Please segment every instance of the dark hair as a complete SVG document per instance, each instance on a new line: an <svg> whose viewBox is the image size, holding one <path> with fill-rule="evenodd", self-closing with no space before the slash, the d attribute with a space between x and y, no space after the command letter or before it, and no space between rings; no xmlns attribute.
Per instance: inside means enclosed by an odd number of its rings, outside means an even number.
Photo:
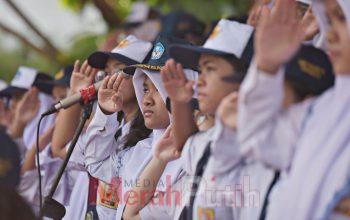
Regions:
<svg viewBox="0 0 350 220"><path fill-rule="evenodd" d="M232 55L228 55L226 56L222 56L223 60L224 59L231 64L234 70L234 74L237 75L237 76L241 82L242 82L245 76L247 71L248 71L249 66L244 62L236 57Z"/></svg>
<svg viewBox="0 0 350 220"><path fill-rule="evenodd" d="M134 119L132 120L129 132L124 138L124 140L125 140L123 149L126 149L135 146L138 142L147 138L153 132L145 126L144 119L143 115L140 109L138 107L138 110Z"/></svg>
<svg viewBox="0 0 350 220"><path fill-rule="evenodd" d="M319 95L312 91L312 90L307 84L297 80L291 77L286 76L286 81L288 82L292 89L294 93L297 100L295 101L299 102L302 101L309 96L314 96Z"/></svg>

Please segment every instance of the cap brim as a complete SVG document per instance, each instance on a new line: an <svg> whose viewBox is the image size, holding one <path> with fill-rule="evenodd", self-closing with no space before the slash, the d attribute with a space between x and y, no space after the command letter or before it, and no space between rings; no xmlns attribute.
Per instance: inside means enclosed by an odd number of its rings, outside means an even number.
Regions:
<svg viewBox="0 0 350 220"><path fill-rule="evenodd" d="M161 70L162 66L157 66L146 64L138 64L134 65L128 66L123 69L123 72L127 74L132 75L135 73L136 68L138 68L151 71L157 71L159 72Z"/></svg>
<svg viewBox="0 0 350 220"><path fill-rule="evenodd" d="M181 45L174 45L170 47L170 57L174 58L176 61L182 64L184 68L189 68L194 70L198 70L198 62L201 55L204 54L212 55L217 56L234 56L231 54L220 51L197 46Z"/></svg>
<svg viewBox="0 0 350 220"><path fill-rule="evenodd" d="M12 96L20 93L24 93L29 90L21 88L20 88L12 86L10 86L6 88L1 91L0 92L0 97L12 97Z"/></svg>
<svg viewBox="0 0 350 220"><path fill-rule="evenodd" d="M123 55L117 53L107 52L97 51L99 52L95 52L88 57L88 64L94 68L100 69L104 69L109 58L112 58L117 60L128 66L137 64L140 63Z"/></svg>
<svg viewBox="0 0 350 220"><path fill-rule="evenodd" d="M52 86L50 87L58 86L69 87L65 82L57 80L53 80L55 81L41 82L39 83L46 86Z"/></svg>

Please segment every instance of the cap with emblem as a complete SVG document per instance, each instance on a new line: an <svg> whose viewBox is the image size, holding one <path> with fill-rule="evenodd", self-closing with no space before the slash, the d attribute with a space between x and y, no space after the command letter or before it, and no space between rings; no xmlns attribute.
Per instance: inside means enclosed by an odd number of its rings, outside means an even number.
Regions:
<svg viewBox="0 0 350 220"><path fill-rule="evenodd" d="M89 65L95 68L100 69L104 69L107 62L109 58L115 59L127 65L134 65L140 63L142 63L152 48L152 44L149 42L140 40L133 35L129 35L128 37L119 43L117 47L110 52L106 52L100 51L94 53L89 56L88 61Z"/></svg>
<svg viewBox="0 0 350 220"><path fill-rule="evenodd" d="M170 45L177 44L185 45L189 45L191 44L183 40L167 35L161 34L157 39L154 44L150 59L145 63L141 64L132 65L127 67L123 69L124 72L128 74L133 74L135 69L139 68L152 71L160 71L163 66L165 65L166 61L170 58L169 49Z"/></svg>
<svg viewBox="0 0 350 220"><path fill-rule="evenodd" d="M39 91L43 92L47 94L51 94L52 92L52 85L48 85L46 82L54 80L51 76L47 74L30 67L20 66L17 71L9 86L0 92L0 96L4 97L5 96L10 97L15 94L18 93L22 93L27 91L28 90L32 87L36 87L40 90Z"/></svg>
<svg viewBox="0 0 350 220"><path fill-rule="evenodd" d="M0 186L2 187L9 188L13 188L13 189L18 185L20 178L19 180L20 164L20 154L16 144L12 140L5 132L0 131L0 141L1 145L0 152Z"/></svg>
<svg viewBox="0 0 350 220"><path fill-rule="evenodd" d="M61 86L69 88L70 86L70 81L72 73L74 68L73 65L70 65L65 67L55 74L54 79L55 80L51 81L43 82L43 84L45 84L55 86Z"/></svg>
<svg viewBox="0 0 350 220"><path fill-rule="evenodd" d="M326 53L325 52L310 45L302 45L301 49L298 52L286 65L285 70L286 76L286 80L293 83L293 87L294 87L296 91L301 97L305 97L309 95L318 95L320 94L329 88L334 85L334 77L332 65Z"/></svg>
<svg viewBox="0 0 350 220"><path fill-rule="evenodd" d="M252 26L224 19L221 19L217 25L213 30L211 34L203 46L197 46L175 45L170 48L170 54L176 61L181 63L184 67L193 69L197 69L200 56L203 54L215 55L216 56L230 57L238 59L245 65L248 66L252 58L253 54L253 33L254 29ZM243 76L244 73L240 74ZM243 77L239 77L240 79Z"/></svg>

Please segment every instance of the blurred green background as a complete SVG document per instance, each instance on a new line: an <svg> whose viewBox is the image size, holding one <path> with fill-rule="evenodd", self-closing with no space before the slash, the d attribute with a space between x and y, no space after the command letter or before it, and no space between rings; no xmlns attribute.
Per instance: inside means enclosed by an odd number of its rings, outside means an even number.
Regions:
<svg viewBox="0 0 350 220"><path fill-rule="evenodd" d="M9 82L15 73L18 66L23 65L31 66L43 71L53 74L59 70L62 66L73 63L77 59L84 59L87 55L96 50L101 43L107 38L108 34L113 33L114 27L102 15L107 28L104 34L81 33L74 36L69 48L59 49L53 45L54 50L44 46L41 52L21 40L18 40L18 36L14 37L17 47L8 49L4 43L4 36L13 36L2 28L0 30L0 78ZM165 14L173 10L182 9L193 14L206 23L210 23L210 21L231 15L241 15L246 13L250 5L251 0L146 0L147 3L156 8ZM133 0L54 0L58 1L63 10L67 10L77 14L81 13L84 8L88 6L100 10L99 3L106 3L119 19L121 21L127 16L130 11ZM3 0L9 4L13 4L12 0ZM50 54L45 52L45 51L55 51ZM0 27L1 27L1 16L0 18ZM31 20L30 16L26 19ZM35 23L34 20L29 22ZM19 16L18 14L13 16Z"/></svg>

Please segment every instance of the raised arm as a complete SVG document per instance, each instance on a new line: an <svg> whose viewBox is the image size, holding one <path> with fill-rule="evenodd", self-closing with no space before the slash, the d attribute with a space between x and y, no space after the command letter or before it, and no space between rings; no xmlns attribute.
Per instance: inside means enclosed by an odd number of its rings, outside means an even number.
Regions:
<svg viewBox="0 0 350 220"><path fill-rule="evenodd" d="M38 112L40 105L40 101L38 96L39 92L37 88L32 88L28 91L27 91L18 104L14 117L14 118L9 128L8 133L14 139L23 137L23 133L26 126L30 121L32 121Z"/></svg>
<svg viewBox="0 0 350 220"><path fill-rule="evenodd" d="M52 153L53 157L59 157L64 159L66 155L66 145L73 137L75 131L79 123L80 116L82 108L81 104L76 104L67 109L62 109L57 116L56 124L56 128L53 134L52 141ZM88 65L86 60L81 67L78 59L75 63L73 72L71 78L71 87L69 95L79 92L79 90L88 86L92 83L95 76L98 70L92 68Z"/></svg>
<svg viewBox="0 0 350 220"><path fill-rule="evenodd" d="M187 79L184 72L183 68L181 64L177 63L171 58L161 70L162 80L165 88L168 94L171 101L172 121L172 126L175 139L175 143L177 147L180 151L183 147L187 139L193 134L198 131L193 115L193 109L191 105L191 101L193 94L193 87L195 82Z"/></svg>
<svg viewBox="0 0 350 220"><path fill-rule="evenodd" d="M157 187L157 185L168 162L180 158L180 153L174 144L174 138L171 133L171 128L169 127L157 145L152 159L148 164L141 174L139 178L140 185L136 185L132 190L136 195L143 195L138 197L136 201L132 201L128 202L123 215L123 219L132 220L141 219L140 212L151 200L153 197ZM147 184L149 183L155 183L153 184Z"/></svg>
<svg viewBox="0 0 350 220"><path fill-rule="evenodd" d="M110 183L111 179L115 176L119 168L118 163L123 157L124 151L117 154L117 151L120 147L116 141L114 137L115 134L120 125L117 119L117 113L122 109L122 98L118 92L118 89L123 79L121 75L114 74L113 76L107 76L104 80L98 94L98 106L94 116L86 132L85 160L85 164L88 171L91 175L104 181Z"/></svg>
<svg viewBox="0 0 350 220"><path fill-rule="evenodd" d="M295 145L302 127L302 123L306 113L310 105L310 102L300 104L283 110L282 103L284 96L284 73L283 64L289 60L298 50L303 39L303 29L300 23L296 18L296 9L295 2L291 0L277 0L275 6L271 11L266 7L263 8L260 22L255 37L255 58L241 87L239 92L238 113L238 139L242 153L252 153L260 159L279 169L285 169L289 167L294 150Z"/></svg>

